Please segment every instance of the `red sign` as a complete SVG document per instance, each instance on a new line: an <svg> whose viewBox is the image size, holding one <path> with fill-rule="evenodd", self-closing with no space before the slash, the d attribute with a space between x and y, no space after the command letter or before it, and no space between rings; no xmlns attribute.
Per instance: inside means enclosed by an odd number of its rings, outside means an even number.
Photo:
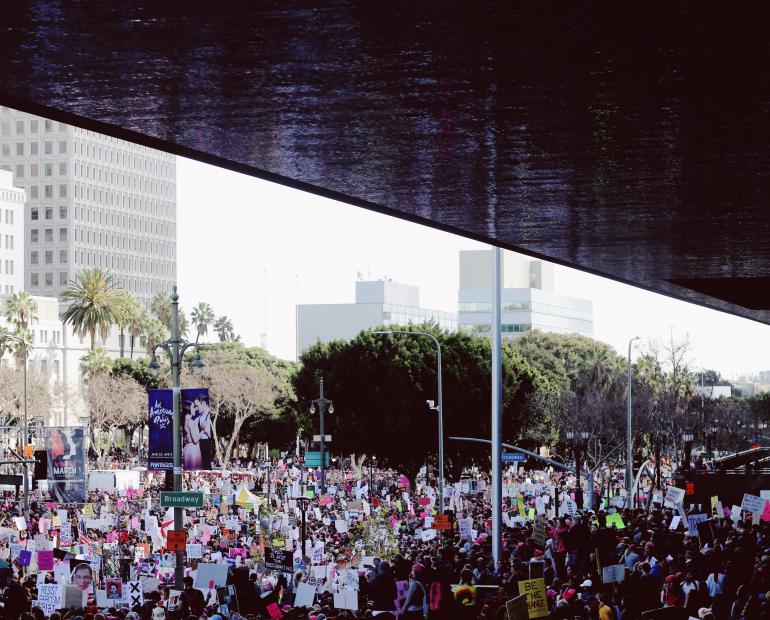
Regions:
<svg viewBox="0 0 770 620"><path fill-rule="evenodd" d="M439 514L434 517L432 525L433 530L452 530L452 525L451 520L449 515L445 514L443 515Z"/></svg>
<svg viewBox="0 0 770 620"><path fill-rule="evenodd" d="M419 498L418 499L418 505L421 506L426 506L430 504L430 498L421 497Z"/></svg>
<svg viewBox="0 0 770 620"><path fill-rule="evenodd" d="M187 534L183 531L169 531L167 534L167 549L170 551L184 551L186 548Z"/></svg>
<svg viewBox="0 0 770 620"><path fill-rule="evenodd" d="M687 483L686 484L686 495L694 495L695 493L695 487L693 482L689 482Z"/></svg>

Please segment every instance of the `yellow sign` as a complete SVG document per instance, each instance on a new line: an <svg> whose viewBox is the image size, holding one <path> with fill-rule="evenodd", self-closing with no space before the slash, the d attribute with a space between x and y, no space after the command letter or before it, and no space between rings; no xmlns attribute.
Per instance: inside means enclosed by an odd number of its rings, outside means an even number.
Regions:
<svg viewBox="0 0 770 620"><path fill-rule="evenodd" d="M33 451L33 446L32 444L28 444L23 446L23 457L26 458L32 458L34 454Z"/></svg>
<svg viewBox="0 0 770 620"><path fill-rule="evenodd" d="M718 496L711 496L710 501L711 511L712 516L716 510L718 501ZM719 515L720 517L723 515Z"/></svg>
<svg viewBox="0 0 770 620"><path fill-rule="evenodd" d="M83 505L83 513L86 517L93 518L94 518L94 509L92 504L88 503Z"/></svg>
<svg viewBox="0 0 770 620"><path fill-rule="evenodd" d="M549 615L545 584L544 579L538 579L518 581L519 593L527 596L528 611L530 620L542 617Z"/></svg>

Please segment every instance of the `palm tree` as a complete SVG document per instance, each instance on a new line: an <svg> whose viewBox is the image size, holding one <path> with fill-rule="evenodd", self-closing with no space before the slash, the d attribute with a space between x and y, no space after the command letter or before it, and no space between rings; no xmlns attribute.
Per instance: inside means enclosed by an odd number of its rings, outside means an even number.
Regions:
<svg viewBox="0 0 770 620"><path fill-rule="evenodd" d="M165 340L166 336L166 328L156 317L145 314L141 324L141 329L142 343L148 356L152 356L153 352L153 346Z"/></svg>
<svg viewBox="0 0 770 620"><path fill-rule="evenodd" d="M135 339L141 335L142 331L142 322L147 314L141 305L137 302L135 308L132 308L128 318L128 323L127 325L130 338L130 359L133 359L133 355L135 342Z"/></svg>
<svg viewBox="0 0 770 620"><path fill-rule="evenodd" d="M172 303L170 295L166 292L161 291L156 294L151 301L150 306L150 311L170 333L172 318Z"/></svg>
<svg viewBox="0 0 770 620"><path fill-rule="evenodd" d="M214 325L214 330L222 343L231 339L234 330L232 322L227 316L221 316L216 321Z"/></svg>
<svg viewBox="0 0 770 620"><path fill-rule="evenodd" d="M191 318L192 324L196 326L197 331L196 342L198 341L201 336L207 335L208 331L208 326L214 323L215 315L210 305L204 302L200 302L191 312Z"/></svg>
<svg viewBox="0 0 770 620"><path fill-rule="evenodd" d="M128 290L121 288L115 291L119 299L120 311L120 315L117 321L117 324L120 331L120 357L124 358L125 342L125 330L131 326L132 318L136 315L140 315L142 311L142 307L134 298Z"/></svg>
<svg viewBox="0 0 770 620"><path fill-rule="evenodd" d="M25 332L31 324L38 320L38 305L36 300L31 297L27 291L21 291L11 295L6 299L4 309L6 320L18 329Z"/></svg>
<svg viewBox="0 0 770 620"><path fill-rule="evenodd" d="M179 330L180 334L183 338L187 337L189 326L187 318L180 305L179 310L179 314L178 318Z"/></svg>
<svg viewBox="0 0 770 620"><path fill-rule="evenodd" d="M94 267L80 271L61 294L62 301L71 303L62 315L62 322L72 325L79 337L89 334L90 344L91 351L95 348L97 330L102 338L107 338L112 325L118 323L122 315L120 296L116 289L116 285L113 275L109 272L98 267Z"/></svg>
<svg viewBox="0 0 770 620"><path fill-rule="evenodd" d="M9 336L12 333L5 327L0 326L0 357L1 359L8 348L10 339Z"/></svg>
<svg viewBox="0 0 770 620"><path fill-rule="evenodd" d="M80 368L82 377L87 380L98 374L107 374L111 373L112 367L112 361L103 347L96 347L83 356L80 361Z"/></svg>

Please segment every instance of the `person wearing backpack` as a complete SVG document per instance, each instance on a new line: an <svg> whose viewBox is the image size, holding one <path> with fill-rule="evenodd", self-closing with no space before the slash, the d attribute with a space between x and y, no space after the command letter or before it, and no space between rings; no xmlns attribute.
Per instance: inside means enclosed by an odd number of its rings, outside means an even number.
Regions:
<svg viewBox="0 0 770 620"><path fill-rule="evenodd" d="M406 598L402 607L401 620L424 620L428 618L429 607L428 598L425 586L422 581L425 575L425 568L421 563L416 563L412 566Z"/></svg>
<svg viewBox="0 0 770 620"><path fill-rule="evenodd" d="M430 585L428 593L429 611L428 616L429 620L441 620L453 618L453 606L454 598L451 590L449 570L444 566L440 566L436 571L435 576Z"/></svg>

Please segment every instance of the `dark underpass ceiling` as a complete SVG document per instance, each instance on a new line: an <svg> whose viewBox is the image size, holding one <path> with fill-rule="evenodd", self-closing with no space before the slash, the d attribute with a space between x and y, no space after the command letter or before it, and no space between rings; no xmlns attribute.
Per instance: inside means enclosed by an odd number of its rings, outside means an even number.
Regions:
<svg viewBox="0 0 770 620"><path fill-rule="evenodd" d="M770 259L770 37L764 16L723 4L674 2L438 2L434 1L354 2L100 2L4 2L0 27L0 102L156 146L377 209L768 323Z"/></svg>

